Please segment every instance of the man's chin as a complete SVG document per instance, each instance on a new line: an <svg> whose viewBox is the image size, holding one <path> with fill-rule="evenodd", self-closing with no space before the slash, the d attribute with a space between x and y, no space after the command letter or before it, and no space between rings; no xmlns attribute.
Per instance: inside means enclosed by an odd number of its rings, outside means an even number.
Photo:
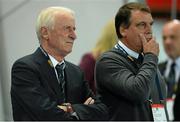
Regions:
<svg viewBox="0 0 180 122"><path fill-rule="evenodd" d="M68 54L72 52L72 48L71 50L66 51L66 54Z"/></svg>

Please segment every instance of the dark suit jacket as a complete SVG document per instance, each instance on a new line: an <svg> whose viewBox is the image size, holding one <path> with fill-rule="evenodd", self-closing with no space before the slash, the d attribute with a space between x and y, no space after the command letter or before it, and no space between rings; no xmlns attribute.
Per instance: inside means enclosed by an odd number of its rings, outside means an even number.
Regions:
<svg viewBox="0 0 180 122"><path fill-rule="evenodd" d="M176 121L180 121L180 81L179 79L178 86L178 90L177 88L176 96L173 109L174 117L175 122Z"/></svg>
<svg viewBox="0 0 180 122"><path fill-rule="evenodd" d="M146 54L145 54L143 62L141 66L136 66L123 52L118 50L114 48L114 49L103 54L98 60L96 64L96 75L97 89L98 93L102 96L101 99L108 107L109 108L110 120L131 120L129 121L136 120L153 120L150 104L149 99L152 98L153 103L160 103L157 88L155 84L155 78L157 74L157 61L158 63L157 56L156 56L150 53ZM160 83L162 92L166 94L165 83L162 82L162 79L160 79ZM159 78L161 77L159 72L158 74ZM165 96L165 94L162 95Z"/></svg>
<svg viewBox="0 0 180 122"><path fill-rule="evenodd" d="M174 118L175 121L180 121L180 78L178 81L178 87L176 88L178 88L176 92L176 98L175 98L173 110ZM164 76L165 71L166 69L167 61L163 62L158 65L162 75Z"/></svg>
<svg viewBox="0 0 180 122"><path fill-rule="evenodd" d="M35 53L24 57L20 59L15 62L12 68L12 77L11 94L13 113L14 120L70 120L74 118L71 115L58 108L57 105L62 104L59 102L60 98L60 89L55 73L54 68L48 63L48 59L42 52L39 47ZM71 63L65 61L66 65L65 69L66 91L66 96L67 102L71 103L73 108L81 120L101 120L107 118L107 111L106 106L99 101L96 96L94 97L88 86L87 82L84 79L83 74L79 68ZM95 104L91 105L84 105L85 100L91 96L96 100Z"/></svg>
<svg viewBox="0 0 180 122"><path fill-rule="evenodd" d="M158 65L160 71L163 76L164 76L165 71L166 69L167 61L163 62Z"/></svg>

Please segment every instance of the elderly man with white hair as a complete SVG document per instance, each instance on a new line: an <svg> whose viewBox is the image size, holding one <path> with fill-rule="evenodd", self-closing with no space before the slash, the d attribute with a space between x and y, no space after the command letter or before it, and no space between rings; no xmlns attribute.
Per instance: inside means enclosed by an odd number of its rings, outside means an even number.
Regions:
<svg viewBox="0 0 180 122"><path fill-rule="evenodd" d="M65 60L65 56L71 52L76 35L75 30L76 30L74 12L68 8L62 7L50 7L45 9L39 14L36 25L36 30L40 45L36 51L32 54L26 56L17 60L14 64L12 68L12 75L11 96L12 100L13 116L14 120L37 120L35 121L44 120L104 120L108 117L107 113L107 109L105 105L101 103L99 99L93 95L92 91L89 88L88 83L84 80L84 76L80 68L69 62Z"/></svg>

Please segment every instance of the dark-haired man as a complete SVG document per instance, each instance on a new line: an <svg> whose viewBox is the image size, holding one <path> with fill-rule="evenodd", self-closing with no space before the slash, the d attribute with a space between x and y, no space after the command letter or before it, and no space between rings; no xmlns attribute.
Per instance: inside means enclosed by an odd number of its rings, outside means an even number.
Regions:
<svg viewBox="0 0 180 122"><path fill-rule="evenodd" d="M165 90L165 84L162 80L157 68L158 62L159 46L155 39L153 38L152 33L152 29L153 19L151 15L150 9L146 5L139 3L127 3L119 9L116 15L115 19L115 23L116 31L119 41L112 50L105 53L101 56L97 62L96 67L96 71L97 91L102 95L101 100L109 107L110 120L134 120L138 121L147 120L166 120L166 116L164 108L164 104L162 109L157 108L157 106L153 106L155 103L160 104L164 99L166 91ZM157 109L161 111L156 112ZM159 114L161 115L159 119Z"/></svg>

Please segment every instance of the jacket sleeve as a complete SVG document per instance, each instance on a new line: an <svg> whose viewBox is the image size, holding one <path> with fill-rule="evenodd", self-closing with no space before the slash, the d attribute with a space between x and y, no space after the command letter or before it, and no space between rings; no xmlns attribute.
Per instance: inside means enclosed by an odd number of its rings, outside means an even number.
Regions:
<svg viewBox="0 0 180 122"><path fill-rule="evenodd" d="M158 61L157 56L149 53L145 54L143 62L141 67L136 71L139 71L135 73L129 65L133 66L132 65L128 60L122 60L123 57L121 57L113 55L105 55L97 62L96 67L96 81L98 85L114 94L114 95L123 97L134 102L143 102L149 98L150 94L151 88L150 86L154 84L156 74L157 70L157 63Z"/></svg>
<svg viewBox="0 0 180 122"><path fill-rule="evenodd" d="M104 104L100 101L98 93L96 96L95 96L89 87L88 82L84 80L84 76L82 72L83 89L85 100L90 97L92 97L95 101L95 103L94 104L86 105L82 103L83 104L73 104L72 106L75 111L77 114L80 120L108 120L108 110L105 104Z"/></svg>
<svg viewBox="0 0 180 122"><path fill-rule="evenodd" d="M12 82L11 91L12 103L16 103L14 104L13 109L17 109L13 111L18 111L18 107L16 106L14 105L16 104L18 104L30 117L31 118L35 120L72 120L73 118L70 114L66 113L61 109L57 107L57 103L49 98L48 94L44 88L40 80L39 74L35 68L35 66L27 64L26 63L21 61L17 61L13 66L12 71ZM15 119L17 118L15 117L14 117Z"/></svg>

